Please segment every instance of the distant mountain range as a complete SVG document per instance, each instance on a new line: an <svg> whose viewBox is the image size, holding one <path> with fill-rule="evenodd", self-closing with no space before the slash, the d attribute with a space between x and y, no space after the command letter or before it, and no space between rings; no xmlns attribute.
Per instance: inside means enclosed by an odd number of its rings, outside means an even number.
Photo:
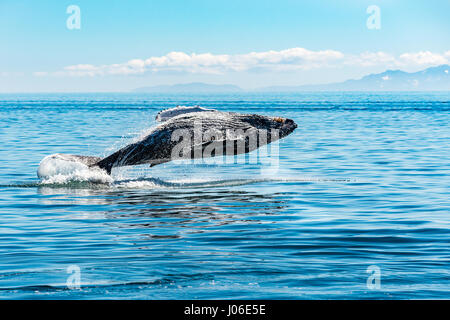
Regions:
<svg viewBox="0 0 450 320"><path fill-rule="evenodd" d="M352 79L337 83L311 85L291 86L272 86L259 88L251 91L264 92L285 92L308 91L450 91L450 65L442 65L435 67L431 67L421 71L411 73L398 70L388 70L382 73L376 74L372 74L365 76L360 79ZM216 85L197 82L193 83L145 87L132 90L136 92L163 93L211 93L240 92L245 90L235 85Z"/></svg>
<svg viewBox="0 0 450 320"><path fill-rule="evenodd" d="M214 92L218 93L223 92L233 92L242 91L244 90L235 85L228 84L222 85L207 84L205 83L196 82L192 83L180 84L170 85L166 85L143 87L132 90L135 92L161 93L189 93L196 92L194 93L210 92Z"/></svg>
<svg viewBox="0 0 450 320"><path fill-rule="evenodd" d="M446 65L442 65L437 67L431 67L421 71L410 73L398 70L388 70L382 73L368 75L356 80L347 80L343 82L327 84L317 85L287 86L276 86L261 88L260 91L429 91L433 90L446 91L450 90L450 66Z"/></svg>

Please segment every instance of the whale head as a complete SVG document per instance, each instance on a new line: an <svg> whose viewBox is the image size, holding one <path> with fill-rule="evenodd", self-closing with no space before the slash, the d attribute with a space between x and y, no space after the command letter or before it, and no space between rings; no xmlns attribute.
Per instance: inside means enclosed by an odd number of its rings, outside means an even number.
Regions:
<svg viewBox="0 0 450 320"><path fill-rule="evenodd" d="M252 126L260 130L267 130L268 132L272 132L277 130L279 133L279 139L287 136L293 132L297 128L297 124L291 119L287 118L266 116L253 114L248 115L244 115L240 116L240 120L247 123Z"/></svg>

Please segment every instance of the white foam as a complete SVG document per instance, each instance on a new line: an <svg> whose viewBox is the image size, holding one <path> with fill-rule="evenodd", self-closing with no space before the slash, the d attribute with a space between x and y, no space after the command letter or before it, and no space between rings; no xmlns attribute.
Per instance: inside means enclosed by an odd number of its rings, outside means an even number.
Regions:
<svg viewBox="0 0 450 320"><path fill-rule="evenodd" d="M98 168L91 168L84 164L67 155L61 154L54 154L46 157L41 161L38 169L37 174L43 184L62 184L73 181L83 182L104 183L109 184L113 182L112 177L108 175L105 171Z"/></svg>
<svg viewBox="0 0 450 320"><path fill-rule="evenodd" d="M144 180L130 180L132 181L128 181L118 182L114 185L119 188L130 189L152 189L159 188L163 187L159 185L152 181Z"/></svg>

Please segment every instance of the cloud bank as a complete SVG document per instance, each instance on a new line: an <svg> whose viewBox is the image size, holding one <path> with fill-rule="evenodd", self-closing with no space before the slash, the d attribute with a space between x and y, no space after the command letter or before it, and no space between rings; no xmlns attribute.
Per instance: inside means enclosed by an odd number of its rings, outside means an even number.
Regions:
<svg viewBox="0 0 450 320"><path fill-rule="evenodd" d="M63 70L55 72L35 72L34 75L39 76L53 75L60 76L80 76L137 75L151 73L172 72L194 74L222 74L230 72L277 72L303 70L331 67L353 66L366 67L381 66L387 68L398 68L425 67L450 63L450 50L442 54L426 51L404 53L396 56L383 52L365 52L358 54L347 54L334 50L326 50L314 51L303 48L292 48L278 51L273 50L262 52L252 52L244 54L230 55L226 54L198 53L171 52L163 56L156 56L145 59L133 59L123 63L103 65L80 64L67 66Z"/></svg>

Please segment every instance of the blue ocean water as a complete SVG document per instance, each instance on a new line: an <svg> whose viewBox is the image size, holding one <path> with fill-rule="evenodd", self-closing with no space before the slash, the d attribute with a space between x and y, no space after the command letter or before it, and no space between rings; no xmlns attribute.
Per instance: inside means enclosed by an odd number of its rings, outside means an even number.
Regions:
<svg viewBox="0 0 450 320"><path fill-rule="evenodd" d="M0 295L1 299L409 299L450 298L450 92L413 93L373 93L224 94L210 95L83 94L0 95ZM86 181L38 181L36 171L43 157L57 152L88 155L108 155L155 124L154 117L159 110L180 104L185 105L197 104L222 110L290 117L298 123L297 131L279 142L279 151L277 164L239 162L235 163L170 163L150 168L144 166L115 170L111 183L97 184Z"/></svg>

